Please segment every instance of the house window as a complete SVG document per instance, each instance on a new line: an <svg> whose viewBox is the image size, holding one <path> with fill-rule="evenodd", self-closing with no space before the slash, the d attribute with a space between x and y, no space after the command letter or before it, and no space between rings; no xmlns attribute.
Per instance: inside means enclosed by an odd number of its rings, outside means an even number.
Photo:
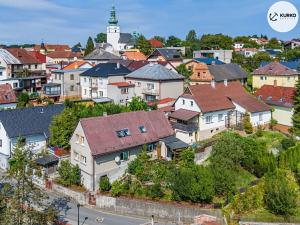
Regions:
<svg viewBox="0 0 300 225"><path fill-rule="evenodd" d="M35 69L39 68L38 67L37 63L36 65L35 63Z"/></svg>
<svg viewBox="0 0 300 225"><path fill-rule="evenodd" d="M193 106L193 101L190 101L190 105Z"/></svg>
<svg viewBox="0 0 300 225"><path fill-rule="evenodd" d="M223 119L223 114L218 114L218 121L222 121Z"/></svg>
<svg viewBox="0 0 300 225"><path fill-rule="evenodd" d="M140 87L141 86L141 82L137 82L137 86Z"/></svg>
<svg viewBox="0 0 300 225"><path fill-rule="evenodd" d="M85 79L84 77L84 83L88 82L87 81L86 77Z"/></svg>
<svg viewBox="0 0 300 225"><path fill-rule="evenodd" d="M192 66L188 66L188 70L191 71L192 70Z"/></svg>
<svg viewBox="0 0 300 225"><path fill-rule="evenodd" d="M79 143L79 138L80 138L79 134L76 134L76 143Z"/></svg>
<svg viewBox="0 0 300 225"><path fill-rule="evenodd" d="M192 137L193 134L191 133L189 133L189 137Z"/></svg>
<svg viewBox="0 0 300 225"><path fill-rule="evenodd" d="M1 72L0 70L0 76L4 75L3 74L2 70Z"/></svg>
<svg viewBox="0 0 300 225"><path fill-rule="evenodd" d="M0 139L0 147L2 147L2 139Z"/></svg>
<svg viewBox="0 0 300 225"><path fill-rule="evenodd" d="M267 76L265 76L265 80L267 80Z"/></svg>
<svg viewBox="0 0 300 225"><path fill-rule="evenodd" d="M129 159L129 152L127 151L125 152L121 152L120 155L120 159L121 161L125 161Z"/></svg>
<svg viewBox="0 0 300 225"><path fill-rule="evenodd" d="M74 74L71 74L70 76L70 80L74 80Z"/></svg>
<svg viewBox="0 0 300 225"><path fill-rule="evenodd" d="M17 88L18 87L18 83L13 83L13 88Z"/></svg>
<svg viewBox="0 0 300 225"><path fill-rule="evenodd" d="M84 137L82 136L80 136L79 140L79 144L84 145Z"/></svg>
<svg viewBox="0 0 300 225"><path fill-rule="evenodd" d="M103 97L103 91L99 91L99 96L102 97Z"/></svg>
<svg viewBox="0 0 300 225"><path fill-rule="evenodd" d="M57 74L55 74L55 79L57 79Z"/></svg>
<svg viewBox="0 0 300 225"><path fill-rule="evenodd" d="M31 65L27 66L30 68L28 69L31 69Z"/></svg>
<svg viewBox="0 0 300 225"><path fill-rule="evenodd" d="M62 75L60 73L59 75L59 80L63 79L62 78Z"/></svg>
<svg viewBox="0 0 300 225"><path fill-rule="evenodd" d="M182 105L185 105L185 101L186 100L182 99Z"/></svg>
<svg viewBox="0 0 300 225"><path fill-rule="evenodd" d="M116 131L117 135L119 138L129 136L131 135L129 129L124 129L122 130Z"/></svg>
<svg viewBox="0 0 300 225"><path fill-rule="evenodd" d="M200 78L200 74L201 75L199 71L198 73L198 78Z"/></svg>
<svg viewBox="0 0 300 225"><path fill-rule="evenodd" d="M84 89L84 95L87 95L87 91L88 90Z"/></svg>
<svg viewBox="0 0 300 225"><path fill-rule="evenodd" d="M139 126L139 129L141 133L146 133L147 131L144 125L140 125L142 126Z"/></svg>
<svg viewBox="0 0 300 225"><path fill-rule="evenodd" d="M70 91L74 91L74 85L71 85L70 87Z"/></svg>
<svg viewBox="0 0 300 225"><path fill-rule="evenodd" d="M263 114L261 112L259 115L259 121L262 121L263 119Z"/></svg>
<svg viewBox="0 0 300 225"><path fill-rule="evenodd" d="M153 90L154 88L154 84L152 83L147 83L147 89L149 90Z"/></svg>
<svg viewBox="0 0 300 225"><path fill-rule="evenodd" d="M152 152L155 148L155 144L151 143L153 144L148 144L147 147L147 152Z"/></svg>
<svg viewBox="0 0 300 225"><path fill-rule="evenodd" d="M79 159L79 154L78 153L74 151L74 158L77 162Z"/></svg>
<svg viewBox="0 0 300 225"><path fill-rule="evenodd" d="M121 94L128 94L128 88L121 88Z"/></svg>
<svg viewBox="0 0 300 225"><path fill-rule="evenodd" d="M264 80L264 77L262 76L261 75L260 80Z"/></svg>
<svg viewBox="0 0 300 225"><path fill-rule="evenodd" d="M212 116L206 116L206 124L208 124L212 123Z"/></svg>
<svg viewBox="0 0 300 225"><path fill-rule="evenodd" d="M80 161L85 164L86 164L87 160L87 158L85 156L81 155L81 160Z"/></svg>

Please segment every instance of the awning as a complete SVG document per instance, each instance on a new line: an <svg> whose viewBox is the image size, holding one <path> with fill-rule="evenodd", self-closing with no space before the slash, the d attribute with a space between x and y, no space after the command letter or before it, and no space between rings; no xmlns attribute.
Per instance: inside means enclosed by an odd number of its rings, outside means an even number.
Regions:
<svg viewBox="0 0 300 225"><path fill-rule="evenodd" d="M179 109L175 111L168 116L171 118L178 119L180 120L187 121L199 115L199 112L192 111L190 110L183 109Z"/></svg>
<svg viewBox="0 0 300 225"><path fill-rule="evenodd" d="M59 160L56 156L52 155L48 155L41 157L35 160L36 164L44 167L46 166L55 165L53 164L58 164Z"/></svg>
<svg viewBox="0 0 300 225"><path fill-rule="evenodd" d="M170 150L174 150L181 149L189 147L189 145L188 144L173 136L171 136L164 138L160 139L161 141L165 143L165 144Z"/></svg>

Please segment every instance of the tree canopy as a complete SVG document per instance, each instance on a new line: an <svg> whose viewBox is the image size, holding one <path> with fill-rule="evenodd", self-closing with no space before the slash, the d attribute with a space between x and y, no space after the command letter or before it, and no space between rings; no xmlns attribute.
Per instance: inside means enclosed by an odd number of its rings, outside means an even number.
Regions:
<svg viewBox="0 0 300 225"><path fill-rule="evenodd" d="M87 41L85 52L85 56L92 52L94 49L94 47L95 49L93 40L90 36Z"/></svg>
<svg viewBox="0 0 300 225"><path fill-rule="evenodd" d="M107 34L105 33L98 33L96 37L95 39L94 37L94 41L97 43L103 43L107 42Z"/></svg>

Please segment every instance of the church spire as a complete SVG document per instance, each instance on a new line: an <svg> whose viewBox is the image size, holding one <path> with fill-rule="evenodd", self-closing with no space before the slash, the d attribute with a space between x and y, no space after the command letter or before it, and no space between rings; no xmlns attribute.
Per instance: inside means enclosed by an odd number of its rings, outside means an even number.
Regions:
<svg viewBox="0 0 300 225"><path fill-rule="evenodd" d="M111 10L110 13L110 18L108 22L109 22L109 25L117 25L118 23L118 19L117 21L115 6L113 5Z"/></svg>

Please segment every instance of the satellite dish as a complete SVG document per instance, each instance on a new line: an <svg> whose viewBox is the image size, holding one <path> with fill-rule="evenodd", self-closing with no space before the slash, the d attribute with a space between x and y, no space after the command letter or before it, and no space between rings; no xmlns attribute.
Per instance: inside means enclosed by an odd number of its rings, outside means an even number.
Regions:
<svg viewBox="0 0 300 225"><path fill-rule="evenodd" d="M120 162L120 157L118 156L115 157L115 161L116 163Z"/></svg>

